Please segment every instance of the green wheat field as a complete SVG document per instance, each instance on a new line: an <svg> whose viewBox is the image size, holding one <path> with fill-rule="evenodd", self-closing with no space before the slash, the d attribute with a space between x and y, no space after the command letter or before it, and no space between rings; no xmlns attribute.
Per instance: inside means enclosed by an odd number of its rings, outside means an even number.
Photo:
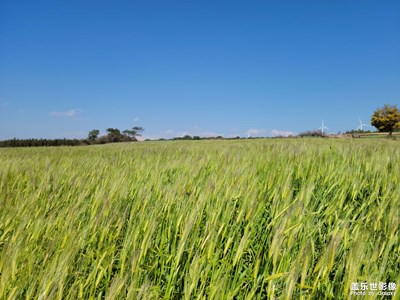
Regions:
<svg viewBox="0 0 400 300"><path fill-rule="evenodd" d="M0 149L0 299L331 299L346 299L350 297L352 282L397 282L397 295L382 298L397 299L399 293L400 271L399 213L400 203L400 143L393 140L311 139L286 139L146 142L77 147Z"/></svg>

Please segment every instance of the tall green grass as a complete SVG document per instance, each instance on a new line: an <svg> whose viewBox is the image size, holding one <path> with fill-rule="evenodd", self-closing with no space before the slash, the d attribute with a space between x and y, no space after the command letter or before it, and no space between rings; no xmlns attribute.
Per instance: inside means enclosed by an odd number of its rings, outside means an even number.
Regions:
<svg viewBox="0 0 400 300"><path fill-rule="evenodd" d="M156 142L69 148L0 149L0 299L285 299L348 298L352 282L400 282L399 208L400 204L400 150L398 142L387 140L372 141L362 140L278 139L243 141Z"/></svg>

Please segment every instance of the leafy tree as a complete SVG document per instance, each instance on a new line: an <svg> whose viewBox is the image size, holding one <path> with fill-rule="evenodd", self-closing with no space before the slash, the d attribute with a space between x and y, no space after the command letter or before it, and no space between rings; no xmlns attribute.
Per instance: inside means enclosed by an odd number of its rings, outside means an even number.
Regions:
<svg viewBox="0 0 400 300"><path fill-rule="evenodd" d="M385 104L383 108L378 108L374 113L371 118L371 124L379 130L379 131L384 132L389 132L390 136L394 130L395 129L400 127L400 110L396 107L398 106Z"/></svg>
<svg viewBox="0 0 400 300"><path fill-rule="evenodd" d="M110 134L120 135L121 133L119 129L115 128L109 128L105 130Z"/></svg>
<svg viewBox="0 0 400 300"><path fill-rule="evenodd" d="M142 135L141 134L144 130L144 128L135 126L137 127L134 127L130 130L124 130L123 133L134 140L137 140L137 137Z"/></svg>
<svg viewBox="0 0 400 300"><path fill-rule="evenodd" d="M141 136L141 135L140 133L144 131L144 128L143 127L135 126L134 128L133 126L133 131L134 131L136 136Z"/></svg>
<svg viewBox="0 0 400 300"><path fill-rule="evenodd" d="M105 130L109 133L107 135L102 137L99 142L102 143L111 143L127 141L127 137L122 134L121 133L119 129L115 128L109 128Z"/></svg>
<svg viewBox="0 0 400 300"><path fill-rule="evenodd" d="M100 133L100 131L96 129L92 130L91 130L88 135L88 139L93 141L97 139Z"/></svg>

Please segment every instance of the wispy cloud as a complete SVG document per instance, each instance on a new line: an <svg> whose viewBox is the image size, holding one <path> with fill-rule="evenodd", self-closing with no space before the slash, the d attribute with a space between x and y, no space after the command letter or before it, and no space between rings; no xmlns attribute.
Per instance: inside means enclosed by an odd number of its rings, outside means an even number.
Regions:
<svg viewBox="0 0 400 300"><path fill-rule="evenodd" d="M274 129L269 131L264 129L250 129L246 131L248 137L263 137L270 136L275 137L279 136L286 137L296 135L296 132L285 130Z"/></svg>
<svg viewBox="0 0 400 300"><path fill-rule="evenodd" d="M141 119L140 118L136 116L137 117L134 117L133 121L136 122L137 122Z"/></svg>
<svg viewBox="0 0 400 300"><path fill-rule="evenodd" d="M8 102L0 102L0 110L7 110L7 108L9 104Z"/></svg>
<svg viewBox="0 0 400 300"><path fill-rule="evenodd" d="M79 109L69 109L71 110L63 111L56 111L50 112L50 116L55 117L61 117L74 118L78 116L81 112L81 110Z"/></svg>
<svg viewBox="0 0 400 300"><path fill-rule="evenodd" d="M273 129L272 131L271 129L271 136L281 136L286 137L296 135L296 133L292 131L288 131L284 130Z"/></svg>
<svg viewBox="0 0 400 300"><path fill-rule="evenodd" d="M178 131L170 129L164 132L167 136L167 138L178 137L182 137L186 135L192 136L209 137L214 137L224 135L217 132L204 130L200 127L196 125L190 130L188 130Z"/></svg>
<svg viewBox="0 0 400 300"><path fill-rule="evenodd" d="M192 136L208 137L212 137L223 136L225 135L217 132L202 130L199 126L194 126L192 130L180 131L169 129L161 133L151 134L144 134L143 137L145 139L156 139L163 138L170 139L176 137L182 137L186 135Z"/></svg>
<svg viewBox="0 0 400 300"><path fill-rule="evenodd" d="M267 132L265 129L249 129L248 131L247 129L247 133L246 131L248 137L256 137L265 136Z"/></svg>

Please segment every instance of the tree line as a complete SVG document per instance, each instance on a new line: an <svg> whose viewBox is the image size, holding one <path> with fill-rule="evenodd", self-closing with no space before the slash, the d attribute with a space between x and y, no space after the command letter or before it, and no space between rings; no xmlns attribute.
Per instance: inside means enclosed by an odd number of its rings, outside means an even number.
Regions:
<svg viewBox="0 0 400 300"><path fill-rule="evenodd" d="M17 139L16 138L2 141L0 141L0 147L29 147L52 146L82 146L87 145L102 144L124 142L132 142L137 141L137 137L141 136L141 134L145 129L141 127L133 127L132 129L121 131L116 128L108 128L105 135L100 136L100 132L97 128L90 131L86 139Z"/></svg>
<svg viewBox="0 0 400 300"><path fill-rule="evenodd" d="M0 141L0 147L29 147L52 146L77 146L82 145L84 144L82 140L76 139L32 139L34 138L28 139L19 139L13 138L15 139L11 139Z"/></svg>
<svg viewBox="0 0 400 300"><path fill-rule="evenodd" d="M137 137L141 136L141 134L145 129L141 127L134 127L131 129L125 130L121 132L118 128L108 128L105 135L99 137L100 131L97 129L92 130L89 132L87 140L88 140L90 144L103 144L107 143L126 142L130 142L137 141Z"/></svg>
<svg viewBox="0 0 400 300"><path fill-rule="evenodd" d="M112 143L125 142L132 142L137 141L137 136L138 138L145 129L141 127L132 127L134 128L121 131L116 128L110 128L106 129L106 134L100 136L100 132L97 128L90 131L86 139L15 139L17 138L1 141L0 142L0 147L26 147L49 146L77 146ZM382 108L378 108L371 117L371 125L377 128L379 132L388 132L390 137L393 132L400 129L400 112L396 105L391 105L385 104ZM186 135L182 137L176 137L171 140L191 140L214 139L226 139L221 136L204 138L199 136L192 136ZM298 137L305 137L310 136L321 137L325 136L323 132L316 130L299 133ZM355 130L345 133L364 133L367 131L361 130ZM234 138L235 139L241 138L239 136Z"/></svg>

